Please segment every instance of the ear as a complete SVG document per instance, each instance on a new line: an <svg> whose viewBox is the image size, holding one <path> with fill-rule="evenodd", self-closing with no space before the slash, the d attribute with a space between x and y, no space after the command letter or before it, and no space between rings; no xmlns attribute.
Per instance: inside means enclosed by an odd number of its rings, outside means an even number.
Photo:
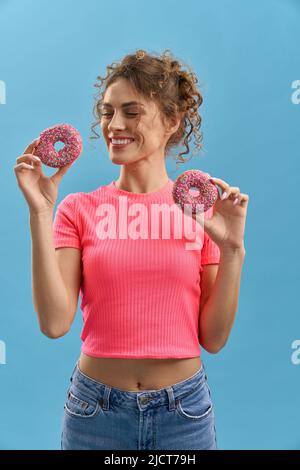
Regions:
<svg viewBox="0 0 300 470"><path fill-rule="evenodd" d="M181 117L177 117L176 119L168 119L165 117L164 116L165 132L167 134L172 135L177 132L181 122Z"/></svg>

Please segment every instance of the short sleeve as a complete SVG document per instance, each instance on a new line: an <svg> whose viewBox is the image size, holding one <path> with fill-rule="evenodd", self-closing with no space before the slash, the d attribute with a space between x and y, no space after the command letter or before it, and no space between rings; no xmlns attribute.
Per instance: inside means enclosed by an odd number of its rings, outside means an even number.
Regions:
<svg viewBox="0 0 300 470"><path fill-rule="evenodd" d="M204 229L204 238L203 245L201 251L201 267L205 264L213 264L217 263L217 265L220 261L220 251L218 246L208 235ZM204 219L204 226L205 224L205 219L207 218L211 218L211 217L213 213L213 208L210 208L209 210L205 212ZM202 267L201 270L202 272Z"/></svg>
<svg viewBox="0 0 300 470"><path fill-rule="evenodd" d="M76 194L72 193L64 198L57 207L55 217L53 223L53 232L54 246L55 248L62 247L72 247L76 248L81 249L81 243L77 225L76 224Z"/></svg>

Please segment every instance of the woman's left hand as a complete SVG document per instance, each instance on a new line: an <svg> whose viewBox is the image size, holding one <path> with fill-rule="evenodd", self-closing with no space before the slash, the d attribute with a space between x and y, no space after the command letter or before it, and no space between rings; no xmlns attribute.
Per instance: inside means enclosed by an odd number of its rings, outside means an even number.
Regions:
<svg viewBox="0 0 300 470"><path fill-rule="evenodd" d="M204 229L212 240L218 245L220 249L230 249L228 250L244 249L244 234L246 217L249 198L248 194L240 193L239 187L233 187L221 179L217 178L210 178L212 182L218 184L223 191L222 196L226 195L223 200L218 193L218 198L213 207L213 216L209 219L204 219ZM196 213L192 217L196 219Z"/></svg>

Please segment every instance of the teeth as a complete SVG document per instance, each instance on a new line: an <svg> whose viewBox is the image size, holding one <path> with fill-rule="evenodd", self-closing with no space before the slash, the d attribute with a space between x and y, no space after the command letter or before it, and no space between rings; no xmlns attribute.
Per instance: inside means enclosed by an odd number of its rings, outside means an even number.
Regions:
<svg viewBox="0 0 300 470"><path fill-rule="evenodd" d="M120 140L112 139L112 143L115 144L126 144L131 142L133 140L128 139Z"/></svg>

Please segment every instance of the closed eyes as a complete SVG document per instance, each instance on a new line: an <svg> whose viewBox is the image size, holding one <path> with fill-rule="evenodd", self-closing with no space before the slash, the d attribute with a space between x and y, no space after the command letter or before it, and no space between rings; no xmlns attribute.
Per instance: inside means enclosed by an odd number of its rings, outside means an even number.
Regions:
<svg viewBox="0 0 300 470"><path fill-rule="evenodd" d="M111 113L101 113L101 116L106 116L104 117L108 116L110 116L113 114ZM136 116L139 114L137 113L126 113L126 115L131 116Z"/></svg>

